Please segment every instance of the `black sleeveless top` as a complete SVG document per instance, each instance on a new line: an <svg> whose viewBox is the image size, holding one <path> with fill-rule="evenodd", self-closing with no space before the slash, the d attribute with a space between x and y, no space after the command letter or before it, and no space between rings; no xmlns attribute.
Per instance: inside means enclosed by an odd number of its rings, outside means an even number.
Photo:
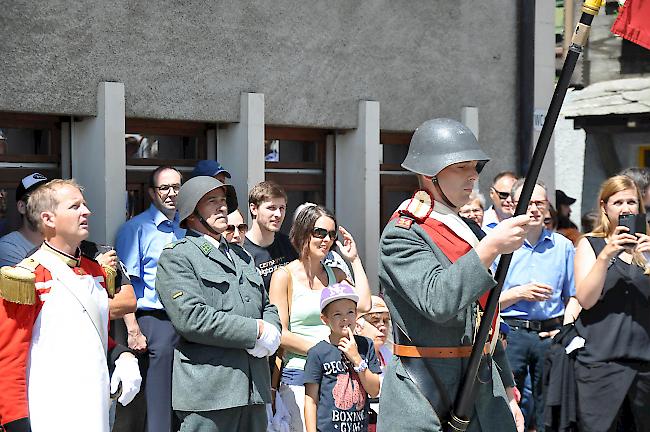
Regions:
<svg viewBox="0 0 650 432"><path fill-rule="evenodd" d="M599 361L650 361L650 276L644 274L644 270L633 264L627 264L617 257L608 269L602 293L596 304L588 310L582 309L576 324L577 333L586 340L584 349L578 351L578 360L587 363ZM597 257L606 245L605 238L587 237Z"/></svg>

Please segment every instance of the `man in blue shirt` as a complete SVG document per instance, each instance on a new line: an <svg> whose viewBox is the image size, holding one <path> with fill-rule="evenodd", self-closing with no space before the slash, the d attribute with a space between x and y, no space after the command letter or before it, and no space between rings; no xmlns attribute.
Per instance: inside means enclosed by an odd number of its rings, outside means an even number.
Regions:
<svg viewBox="0 0 650 432"><path fill-rule="evenodd" d="M128 343L130 348L139 351L147 350L149 360L146 375L145 391L147 410L147 432L167 432L172 430L171 386L173 351L178 338L175 330L165 312L155 289L155 283L158 260L164 246L184 237L185 231L180 228L176 210L176 198L183 178L178 170L170 166L160 166L151 173L148 191L152 204L148 209L125 223L117 234L116 249L125 266L130 277L137 297L137 312L124 317L128 332Z"/></svg>
<svg viewBox="0 0 650 432"><path fill-rule="evenodd" d="M492 201L493 205L485 211L483 217L482 228L486 233L496 227L502 220L512 217L514 211L514 207L512 203L512 198L510 193L513 185L517 180L517 176L512 171L505 171L497 174L494 178L489 194Z"/></svg>
<svg viewBox="0 0 650 432"><path fill-rule="evenodd" d="M543 221L548 202L545 186L539 181L534 189L527 211L530 220L527 238L522 247L513 253L513 257L500 299L501 315L505 322L511 327L506 353L515 376L516 383L522 393L526 376L530 371L537 429L544 432L544 402L542 390L543 363L552 338L564 323L574 321L581 308L575 298L575 289L573 264L574 258L574 247L568 239L545 228ZM513 203L517 204L523 184L523 178L514 184L512 190ZM525 424L529 424L533 413L529 413Z"/></svg>

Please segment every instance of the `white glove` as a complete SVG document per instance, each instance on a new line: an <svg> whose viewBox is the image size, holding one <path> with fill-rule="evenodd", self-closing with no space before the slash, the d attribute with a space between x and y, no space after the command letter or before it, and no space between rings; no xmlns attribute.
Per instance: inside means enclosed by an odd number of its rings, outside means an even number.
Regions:
<svg viewBox="0 0 650 432"><path fill-rule="evenodd" d="M264 322L264 328L262 334L259 339L258 342L268 350L270 355L276 352L280 344L281 340L281 334L276 327L269 323Z"/></svg>
<svg viewBox="0 0 650 432"><path fill-rule="evenodd" d="M117 392L120 382L122 383L122 389L121 394L118 398L118 402L125 406L132 401L139 391L142 380L139 369L137 358L129 355L125 357L121 355L115 362L115 369L111 378L110 385L110 390L111 394Z"/></svg>
<svg viewBox="0 0 650 432"><path fill-rule="evenodd" d="M255 346L251 349L246 349L247 352L251 355L258 358L261 358L269 356L270 354L266 348L261 345L259 339L256 342Z"/></svg>
<svg viewBox="0 0 650 432"><path fill-rule="evenodd" d="M265 321L259 320L263 322L263 330L261 335L256 341L255 346L251 349L245 349L251 355L260 358L271 355L276 352L277 348L279 347L281 334L273 325Z"/></svg>

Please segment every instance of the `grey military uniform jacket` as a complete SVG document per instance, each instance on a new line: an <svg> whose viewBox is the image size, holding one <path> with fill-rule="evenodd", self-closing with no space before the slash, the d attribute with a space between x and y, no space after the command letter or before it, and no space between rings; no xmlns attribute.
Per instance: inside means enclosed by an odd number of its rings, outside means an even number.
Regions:
<svg viewBox="0 0 650 432"><path fill-rule="evenodd" d="M270 374L267 358L257 358L248 354L246 349L255 347L258 330L257 319L262 319L282 330L276 306L270 304L261 277L256 270L251 257L240 246L228 244L230 259L222 249L218 248L197 233L188 230L185 238L165 248L159 259L156 280L156 288L170 320L181 337L174 353L172 389L172 405L175 410L190 411L209 411L270 402Z"/></svg>
<svg viewBox="0 0 650 432"><path fill-rule="evenodd" d="M452 264L424 230L416 222L408 229L396 226L396 220L392 220L385 228L380 243L379 279L394 326L400 326L411 340L411 345L436 347L472 345L476 315L475 305L480 295L497 285L473 249ZM389 366L382 385L378 429L390 431L441 431L441 425L436 413L408 376L398 357L394 356ZM517 430L508 404L504 386L514 386L514 381L502 346L499 342L492 363L491 379L484 379L488 382L480 385L474 412L468 431L507 432ZM436 359L422 359L429 363L443 382L450 399L454 400L467 364L467 358Z"/></svg>

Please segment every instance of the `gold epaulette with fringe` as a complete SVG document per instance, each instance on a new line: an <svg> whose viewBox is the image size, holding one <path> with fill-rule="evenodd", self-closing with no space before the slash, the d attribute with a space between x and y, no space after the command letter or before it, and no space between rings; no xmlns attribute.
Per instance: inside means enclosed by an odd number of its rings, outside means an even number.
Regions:
<svg viewBox="0 0 650 432"><path fill-rule="evenodd" d="M17 265L13 267L7 266L0 268L0 298L13 303L31 305L35 304L36 299L35 278L34 271L39 264L33 258L26 258Z"/></svg>
<svg viewBox="0 0 650 432"><path fill-rule="evenodd" d="M116 270L109 266L101 265L106 275L106 289L110 298L114 298L116 288L115 286L116 282L117 272Z"/></svg>

